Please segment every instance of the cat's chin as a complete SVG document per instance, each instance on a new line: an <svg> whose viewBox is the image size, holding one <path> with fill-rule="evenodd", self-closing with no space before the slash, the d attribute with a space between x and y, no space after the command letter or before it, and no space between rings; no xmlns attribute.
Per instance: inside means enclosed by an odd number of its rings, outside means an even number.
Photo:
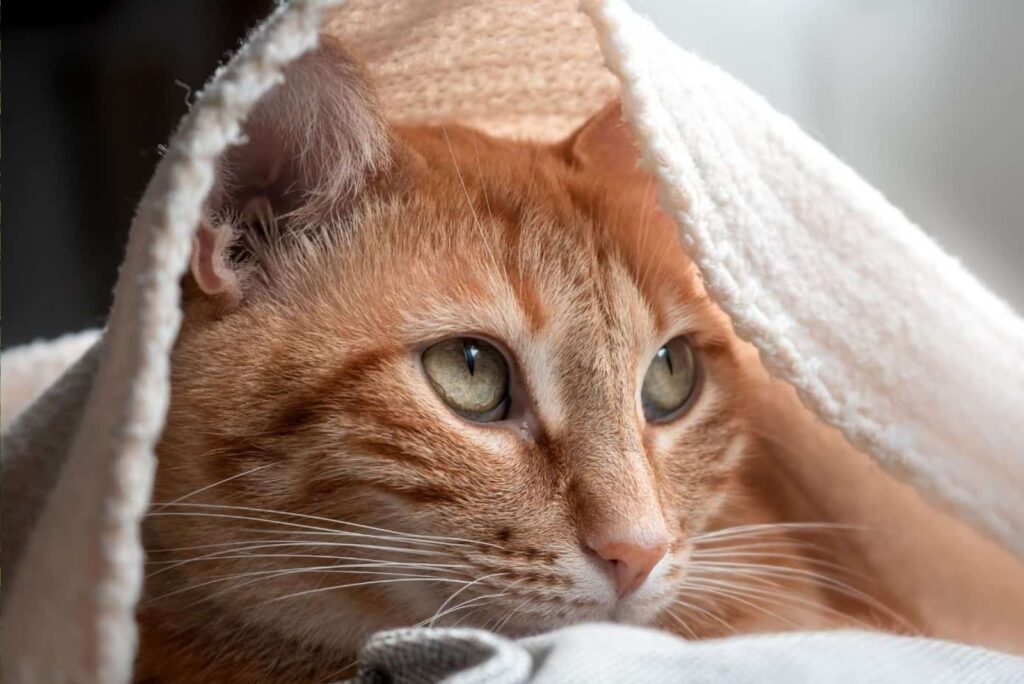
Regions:
<svg viewBox="0 0 1024 684"><path fill-rule="evenodd" d="M656 626L672 601L661 597L655 598L647 597L628 597L617 602L612 606L603 606L596 604L567 614L551 615L525 615L517 619L506 621L496 627L493 620L483 620L479 627L486 628L511 638L522 638L581 624L592 623L612 623L645 627Z"/></svg>
<svg viewBox="0 0 1024 684"><path fill-rule="evenodd" d="M626 603L615 608L611 616L610 621L617 623L639 626L649 626L655 623L660 614L663 612L664 608L660 603L656 604L649 603L635 604Z"/></svg>
<svg viewBox="0 0 1024 684"><path fill-rule="evenodd" d="M510 625L504 625L495 631L509 638L525 638L560 629L588 623L612 623L645 627L656 626L660 612L645 607L641 609L619 610L607 615L588 615L573 616L552 620L547 620Z"/></svg>

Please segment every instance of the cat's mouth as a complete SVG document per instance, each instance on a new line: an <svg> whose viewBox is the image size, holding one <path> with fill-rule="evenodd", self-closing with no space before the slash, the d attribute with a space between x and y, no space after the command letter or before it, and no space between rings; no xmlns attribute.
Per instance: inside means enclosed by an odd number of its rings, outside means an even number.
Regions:
<svg viewBox="0 0 1024 684"><path fill-rule="evenodd" d="M640 626L653 626L662 621L677 599L679 585L686 576L691 547L686 539L675 539L668 553L663 556L637 585L624 593L617 590L614 576L608 572L608 568L590 558L582 565L570 564L561 568L561 581L567 581L562 591L546 593L540 600L532 600L528 587L521 596L510 597L510 604L515 605L513 616L498 623L503 629L497 630L517 637L587 622L608 622Z"/></svg>
<svg viewBox="0 0 1024 684"><path fill-rule="evenodd" d="M647 581L634 591L619 596L602 586L588 586L592 591L588 594L569 591L561 595L551 595L535 601L528 596L509 596L509 608L505 615L480 617L480 626L517 638L583 623L596 622L608 622L640 626L655 625L673 602L674 593L673 588L675 578L682 572L677 559L667 559L658 567ZM581 584L590 585L584 578ZM504 607L493 612L500 613Z"/></svg>
<svg viewBox="0 0 1024 684"><path fill-rule="evenodd" d="M493 621L483 621L480 625L516 639L527 637L555 629L586 623L605 622L641 626L654 625L665 607L658 601L647 601L639 602L626 598L611 608L596 603L589 607L585 607L560 615L525 614L521 619L511 620L495 629Z"/></svg>

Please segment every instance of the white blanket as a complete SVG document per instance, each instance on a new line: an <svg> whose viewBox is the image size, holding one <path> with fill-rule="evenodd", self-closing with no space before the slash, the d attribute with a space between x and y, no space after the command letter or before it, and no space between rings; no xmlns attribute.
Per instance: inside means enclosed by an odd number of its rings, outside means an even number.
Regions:
<svg viewBox="0 0 1024 684"><path fill-rule="evenodd" d="M571 627L516 642L481 630L464 629L424 630L397 630L376 635L363 650L358 684L417 684L425 681L452 684L578 684L636 682L646 684L804 683L839 682L870 682L874 684L905 684L912 681L933 684L1018 684L1024 680L1024 659L940 640L889 636L858 631L793 633L747 636L696 642L688 641L660 632L612 624L592 624Z"/></svg>
<svg viewBox="0 0 1024 684"><path fill-rule="evenodd" d="M350 39L374 70L393 118L456 118L500 132L553 138L595 110L615 80L601 65L602 56L621 84L626 115L638 132L646 166L660 183L662 207L680 223L681 239L741 335L757 346L769 371L794 385L806 405L886 469L1024 558L1024 450L1019 421L1024 412L1024 322L854 174L770 107L726 75L680 50L618 0L586 2L581 15L570 0L394 2L353 2L331 18L330 29ZM297 0L281 7L209 83L173 138L138 208L104 340L57 386L24 412L4 434L4 681L125 682L130 676L136 636L133 611L143 579L139 525L150 499L157 442L168 401L169 354L180 320L178 284L218 157L240 138L239 125L258 99L278 82L283 65L313 47L334 0ZM702 662L699 681L728 681L752 662L777 663L758 671L760 681L791 681L792 665L814 682L835 671L913 676L925 668L978 667L993 677L1018 665L997 654L883 636L842 634L674 645L687 650L673 664ZM423 91L390 57L471 56L483 50L479 64L493 70L509 64L509 79L487 80L487 88L452 88L452 97L402 98ZM635 663L668 637L647 635L627 650ZM574 649L570 630L546 637L556 655ZM829 658L793 655L807 644L820 645ZM494 40L457 40L483 27L495 32ZM552 104L539 119L524 112L540 101ZM434 40L433 53L403 49Z"/></svg>

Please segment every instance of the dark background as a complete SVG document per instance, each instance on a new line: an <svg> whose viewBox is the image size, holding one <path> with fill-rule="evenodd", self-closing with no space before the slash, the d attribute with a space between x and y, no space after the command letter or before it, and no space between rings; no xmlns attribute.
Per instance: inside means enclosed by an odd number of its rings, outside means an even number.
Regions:
<svg viewBox="0 0 1024 684"><path fill-rule="evenodd" d="M2 195L2 302L2 343L5 347L103 324L134 208L159 158L159 151L186 110L189 92L197 90L253 26L272 9L270 0L112 0L105 2L80 1L57 8L51 4L21 0L4 6L2 29Z"/></svg>

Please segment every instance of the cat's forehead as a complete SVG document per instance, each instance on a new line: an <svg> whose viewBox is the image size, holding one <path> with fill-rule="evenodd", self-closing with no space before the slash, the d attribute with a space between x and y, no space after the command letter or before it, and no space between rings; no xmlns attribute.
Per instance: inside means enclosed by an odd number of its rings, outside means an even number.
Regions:
<svg viewBox="0 0 1024 684"><path fill-rule="evenodd" d="M369 303L390 313L395 329L404 331L407 340L477 332L507 339L530 337L579 338L616 331L616 339L635 345L673 333L688 331L700 324L704 297L694 292L693 274L678 257L664 249L653 251L650 258L638 258L597 231L593 217L582 215L565 218L538 207L528 207L514 215L473 215L450 206L430 207L402 201L377 215L387 236L377 239L349 263L348 281L359 289L376 280ZM639 231L636 238L657 244L656 235Z"/></svg>
<svg viewBox="0 0 1024 684"><path fill-rule="evenodd" d="M410 349L450 335L480 335L493 338L513 353L555 357L550 363L592 363L613 353L634 359L653 353L673 335L720 328L694 270L679 245L673 224L657 212L652 184L584 173L573 167L557 148L497 141L462 130L431 128L418 133L404 173L391 180L392 188L361 206L346 229L332 232L347 236L325 252L314 249L315 259L327 262L302 269L298 276L308 281L299 297L308 309L308 296L325 304L313 325L345 330L343 346L378 345L384 338Z"/></svg>
<svg viewBox="0 0 1024 684"><path fill-rule="evenodd" d="M409 230L416 231L409 261L427 261L453 279L450 285L434 279L434 289L492 306L503 300L515 305L534 329L585 326L587 321L614 327L642 326L644 334L661 334L680 325L680 319L694 316L707 300L694 270L678 244L674 225L658 211L653 184L642 177L607 176L574 168L560 148L496 140L466 129L428 128L406 135L417 158L410 192L390 208L407 239Z"/></svg>

